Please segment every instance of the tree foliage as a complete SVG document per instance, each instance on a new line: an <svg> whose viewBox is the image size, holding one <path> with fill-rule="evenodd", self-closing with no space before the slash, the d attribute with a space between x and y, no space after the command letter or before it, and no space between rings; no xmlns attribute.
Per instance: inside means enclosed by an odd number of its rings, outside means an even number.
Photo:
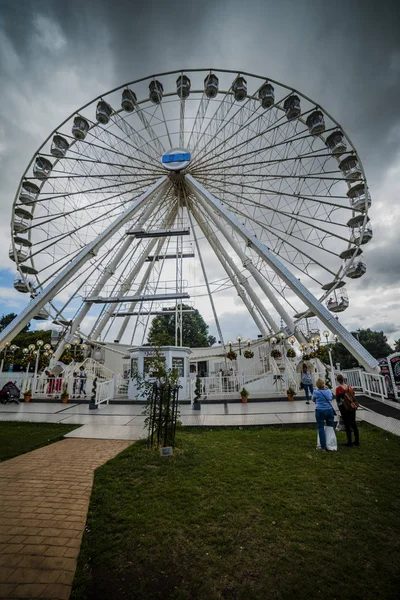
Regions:
<svg viewBox="0 0 400 600"><path fill-rule="evenodd" d="M37 340L42 340L45 344L50 343L51 337L51 331L40 330L38 331L29 331L30 325L28 323L16 336L11 342L19 348L13 353L9 350L7 350L4 356L4 366L5 370L10 364L13 364L13 370L16 371L25 370L29 362L31 370L33 369L36 357L32 354L26 356L22 353L23 348L27 348L31 344L36 344ZM16 316L15 313L10 313L0 317L0 331L4 329ZM47 365L49 361L43 355L41 351L39 364L38 366L39 370ZM1 358L3 358L3 352L1 352Z"/></svg>
<svg viewBox="0 0 400 600"><path fill-rule="evenodd" d="M388 343L387 338L383 331L378 332L367 329L360 329L356 332L352 332L352 334L374 358L384 358L394 351ZM333 363L340 363L340 367L343 369L353 368L358 366L357 361L340 342L332 347Z"/></svg>
<svg viewBox="0 0 400 600"><path fill-rule="evenodd" d="M397 340L395 340L394 345L394 352L400 352L400 338Z"/></svg>
<svg viewBox="0 0 400 600"><path fill-rule="evenodd" d="M197 309L192 312L182 314L182 334L183 346L190 347L206 347L211 346L216 342L216 338L208 333L209 328L201 315ZM147 340L148 345L157 346L175 345L175 313L169 313L167 314L158 316L153 319L149 332ZM183 310L193 308L184 304L182 306Z"/></svg>

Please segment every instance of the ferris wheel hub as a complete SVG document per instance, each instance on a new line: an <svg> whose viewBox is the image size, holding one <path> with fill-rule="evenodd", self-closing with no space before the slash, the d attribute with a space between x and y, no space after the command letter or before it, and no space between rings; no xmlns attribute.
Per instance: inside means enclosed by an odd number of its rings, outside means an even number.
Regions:
<svg viewBox="0 0 400 600"><path fill-rule="evenodd" d="M170 171L180 171L188 166L190 162L191 158L191 153L187 149L181 148L172 148L163 154L161 158L161 162L164 168Z"/></svg>

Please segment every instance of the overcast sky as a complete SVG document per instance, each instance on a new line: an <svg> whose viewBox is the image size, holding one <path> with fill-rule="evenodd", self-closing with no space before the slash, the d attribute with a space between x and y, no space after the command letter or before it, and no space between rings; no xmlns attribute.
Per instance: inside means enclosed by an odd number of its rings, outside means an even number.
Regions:
<svg viewBox="0 0 400 600"><path fill-rule="evenodd" d="M0 211L0 314L22 309L27 298L13 290L13 267L8 258L11 209L18 182L28 162L45 137L68 115L94 97L122 83L160 71L192 67L227 68L265 75L298 89L320 104L338 120L350 136L363 162L373 201L370 215L375 237L364 250L368 270L365 277L349 284L351 307L339 318L347 328L368 327L385 331L391 340L400 337L400 84L400 5L399 1L339 0L335 2L304 0L223 0L188 2L113 0L22 1L0 0ZM221 317L227 336L236 336L238 331L231 312ZM240 331L246 337L255 333L249 322L248 331Z"/></svg>

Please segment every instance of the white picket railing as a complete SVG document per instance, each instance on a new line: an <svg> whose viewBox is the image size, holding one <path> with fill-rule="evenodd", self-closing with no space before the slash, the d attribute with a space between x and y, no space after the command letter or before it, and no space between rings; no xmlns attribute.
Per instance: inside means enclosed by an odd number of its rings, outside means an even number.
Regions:
<svg viewBox="0 0 400 600"><path fill-rule="evenodd" d="M96 405L100 405L101 403L105 403L109 404L109 401L113 399L115 392L115 379L113 378L97 384L95 403Z"/></svg>
<svg viewBox="0 0 400 600"><path fill-rule="evenodd" d="M340 371L346 381L347 384L357 391L363 391L362 369L352 369L350 370L344 370ZM335 371L335 376L340 372Z"/></svg>
<svg viewBox="0 0 400 600"><path fill-rule="evenodd" d="M374 374L368 373L361 371L361 375L362 387L364 393L371 395L379 395L383 401L387 397L387 393L384 376L379 374Z"/></svg>

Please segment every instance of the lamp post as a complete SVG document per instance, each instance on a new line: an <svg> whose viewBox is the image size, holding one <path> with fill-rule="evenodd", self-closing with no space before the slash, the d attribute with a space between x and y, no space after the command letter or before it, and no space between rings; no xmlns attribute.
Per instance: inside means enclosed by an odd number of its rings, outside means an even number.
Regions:
<svg viewBox="0 0 400 600"><path fill-rule="evenodd" d="M34 377L34 389L36 392L37 374L40 356L41 349L44 344L45 343L41 340L37 340L36 342L37 350L33 351L36 356L35 366Z"/></svg>
<svg viewBox="0 0 400 600"><path fill-rule="evenodd" d="M331 376L331 380L332 386L334 386L335 378L335 374L332 356L332 352L331 345L328 340L330 333L328 330L323 330L323 335L326 339L326 344L328 351L330 364ZM336 334L334 338L336 344L338 337Z"/></svg>
<svg viewBox="0 0 400 600"><path fill-rule="evenodd" d="M8 349L10 345L10 341L6 341L4 345L5 346L1 348L1 351L3 351L3 355L1 364L0 373L4 371L3 370L4 363Z"/></svg>
<svg viewBox="0 0 400 600"><path fill-rule="evenodd" d="M16 345L14 344L10 346L10 350L12 353L12 368L13 366L14 360L14 356L15 352L19 347Z"/></svg>
<svg viewBox="0 0 400 600"><path fill-rule="evenodd" d="M236 338L237 342L238 340L239 348L239 354L241 357L242 353L241 344L243 338L242 337L239 333Z"/></svg>

